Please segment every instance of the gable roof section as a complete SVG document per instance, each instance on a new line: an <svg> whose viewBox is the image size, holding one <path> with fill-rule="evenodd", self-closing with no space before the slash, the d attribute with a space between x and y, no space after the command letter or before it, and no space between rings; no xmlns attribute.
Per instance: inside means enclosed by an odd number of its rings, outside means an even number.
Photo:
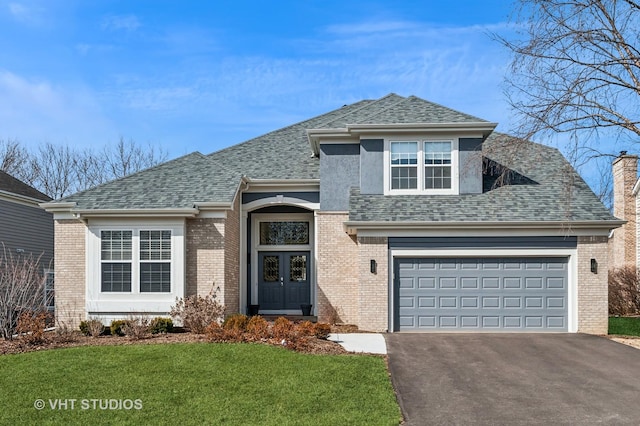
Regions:
<svg viewBox="0 0 640 426"><path fill-rule="evenodd" d="M557 149L527 141L523 141L503 134L493 133L486 141L483 148L483 156L522 176L518 181L498 187L487 188L483 193L478 194L413 196L409 195L396 195L390 196L361 194L357 187L351 190L349 221L352 227L358 223L409 222L419 223L476 222L493 223L498 222L567 222L617 221L610 213Z"/></svg>
<svg viewBox="0 0 640 426"><path fill-rule="evenodd" d="M209 202L232 203L241 179L241 173L228 169L218 162L212 160L201 154L196 152L128 176L67 197L59 201L67 203L75 202L78 210L148 209L185 209L192 208L200 202Z"/></svg>
<svg viewBox="0 0 640 426"><path fill-rule="evenodd" d="M25 197L35 199L33 200L48 201L52 198L16 178L3 171L0 171L0 191Z"/></svg>

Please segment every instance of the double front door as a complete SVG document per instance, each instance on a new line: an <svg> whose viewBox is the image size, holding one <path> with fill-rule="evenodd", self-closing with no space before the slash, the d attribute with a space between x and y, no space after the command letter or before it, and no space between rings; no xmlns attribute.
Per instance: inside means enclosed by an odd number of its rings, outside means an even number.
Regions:
<svg viewBox="0 0 640 426"><path fill-rule="evenodd" d="M258 302L261 310L299 310L301 304L310 304L310 252L306 251L300 252L283 252L258 252Z"/></svg>

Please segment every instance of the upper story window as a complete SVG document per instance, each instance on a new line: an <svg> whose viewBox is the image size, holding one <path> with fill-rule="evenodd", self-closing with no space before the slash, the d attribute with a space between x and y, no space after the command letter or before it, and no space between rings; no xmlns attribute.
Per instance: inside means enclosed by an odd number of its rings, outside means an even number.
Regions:
<svg viewBox="0 0 640 426"><path fill-rule="evenodd" d="M451 174L451 164L452 145L450 141L439 142L426 141L424 144L424 181L425 189L451 189L452 185Z"/></svg>
<svg viewBox="0 0 640 426"><path fill-rule="evenodd" d="M431 140L389 140L386 150L388 156L387 169L385 173L385 193L403 193L410 194L433 193L451 194L457 192L457 140L435 139Z"/></svg>

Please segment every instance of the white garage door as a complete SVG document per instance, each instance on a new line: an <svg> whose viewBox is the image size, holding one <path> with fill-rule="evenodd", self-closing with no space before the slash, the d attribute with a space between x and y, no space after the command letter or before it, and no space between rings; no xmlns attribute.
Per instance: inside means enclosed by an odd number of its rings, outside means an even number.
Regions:
<svg viewBox="0 0 640 426"><path fill-rule="evenodd" d="M394 265L395 286L394 331L506 331L517 332L568 331L568 257L553 258L396 258Z"/></svg>

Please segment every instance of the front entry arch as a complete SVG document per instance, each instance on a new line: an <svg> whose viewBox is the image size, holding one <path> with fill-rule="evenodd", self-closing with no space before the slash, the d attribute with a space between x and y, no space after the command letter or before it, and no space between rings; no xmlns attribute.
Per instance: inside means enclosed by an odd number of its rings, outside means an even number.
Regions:
<svg viewBox="0 0 640 426"><path fill-rule="evenodd" d="M278 208L272 207L261 209L250 214L250 235L248 242L251 249L247 257L248 279L247 291L249 295L248 305L258 305L260 314L275 315L283 315L300 314L302 305L315 305L314 226L314 214L310 211L305 211L299 208L282 206Z"/></svg>

